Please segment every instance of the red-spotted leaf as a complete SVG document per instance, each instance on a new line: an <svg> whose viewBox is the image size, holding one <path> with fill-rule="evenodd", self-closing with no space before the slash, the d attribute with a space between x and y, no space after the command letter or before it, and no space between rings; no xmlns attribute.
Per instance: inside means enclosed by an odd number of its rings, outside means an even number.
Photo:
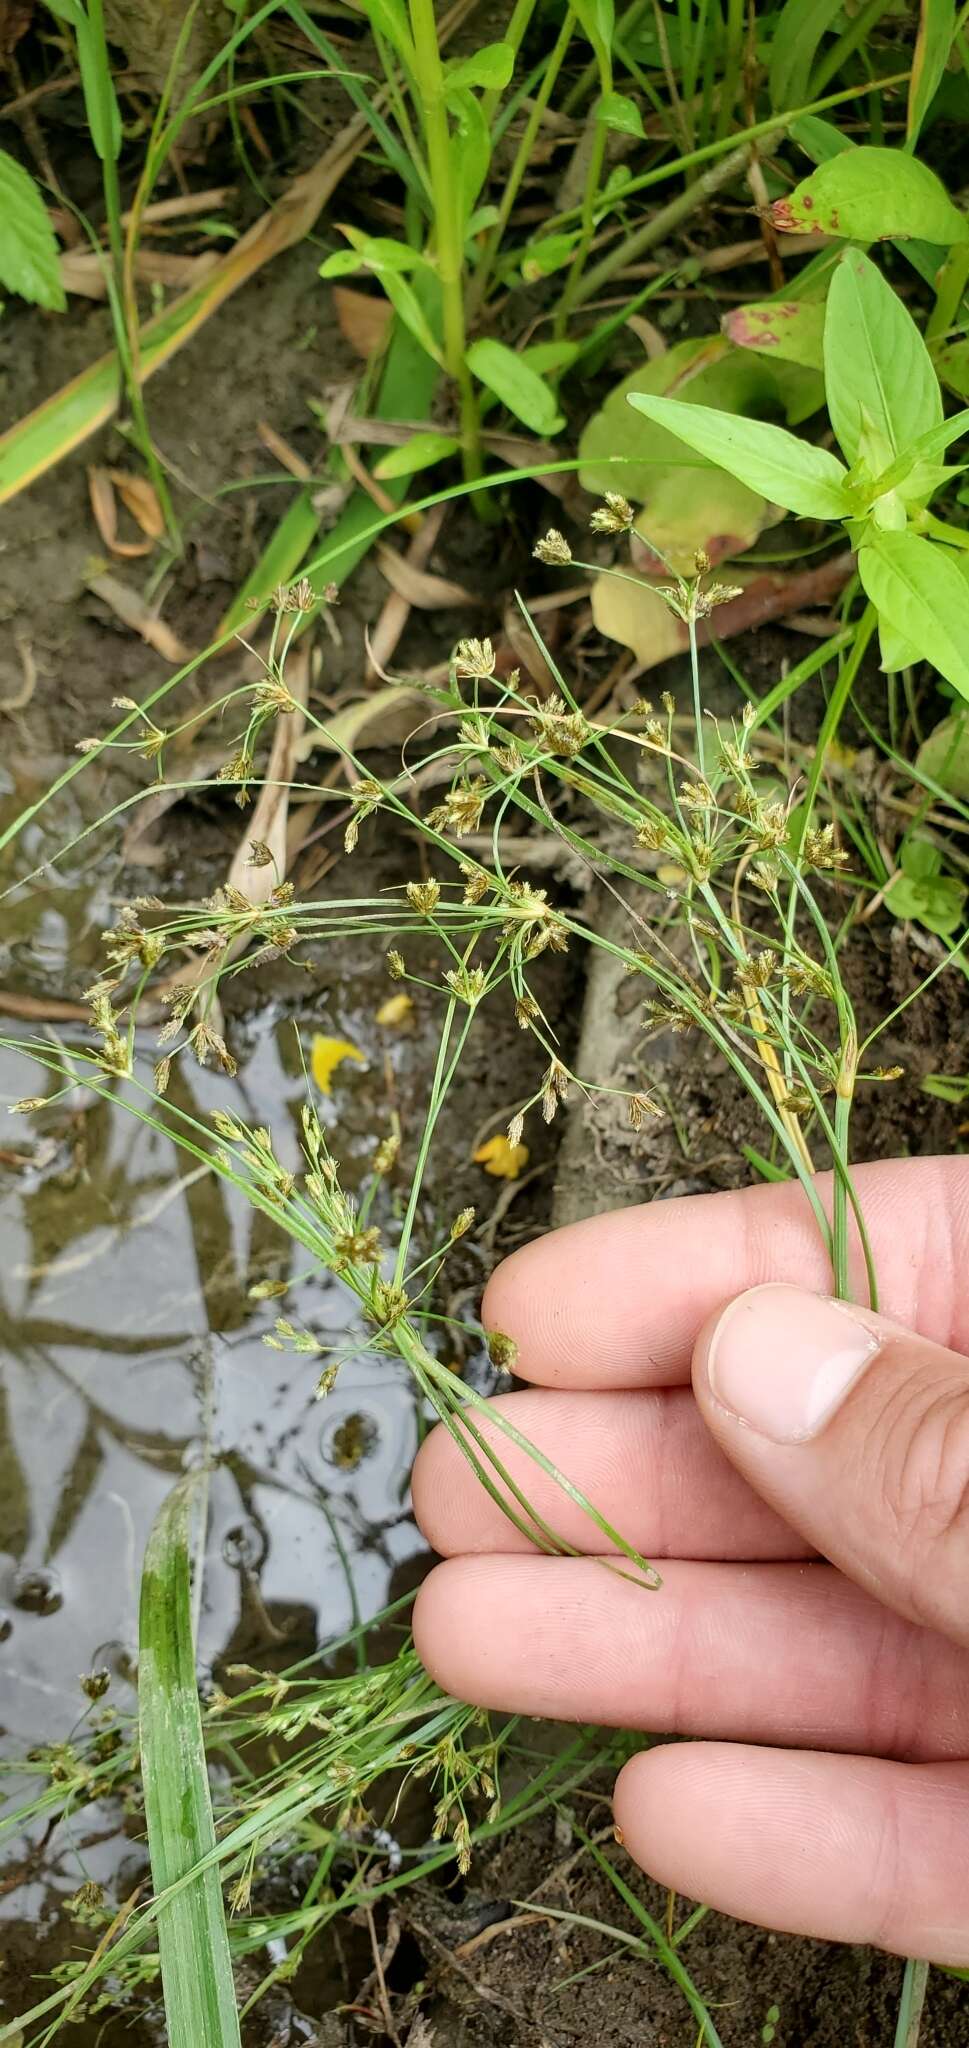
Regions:
<svg viewBox="0 0 969 2048"><path fill-rule="evenodd" d="M735 345L816 370L822 369L825 308L823 301L766 300L737 307L727 314L722 323L724 332Z"/></svg>
<svg viewBox="0 0 969 2048"><path fill-rule="evenodd" d="M775 202L770 211L775 228L784 232L813 232L839 236L849 240L921 239L938 246L969 240L969 223L951 200L940 180L928 167L906 152L871 146L844 151L820 165L787 196Z"/></svg>

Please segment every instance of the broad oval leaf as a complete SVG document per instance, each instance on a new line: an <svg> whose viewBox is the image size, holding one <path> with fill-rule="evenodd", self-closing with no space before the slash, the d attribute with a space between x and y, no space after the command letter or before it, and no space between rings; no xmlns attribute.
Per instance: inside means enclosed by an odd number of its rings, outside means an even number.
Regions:
<svg viewBox="0 0 969 2048"><path fill-rule="evenodd" d="M553 391L543 378L511 348L493 338L481 338L467 350L466 360L474 375L521 421L536 434L543 436L556 432L564 423Z"/></svg>
<svg viewBox="0 0 969 2048"><path fill-rule="evenodd" d="M510 43L500 41L484 46L466 59L455 60L446 73L445 91L448 98L455 89L481 88L488 90L503 90L510 81L514 66L514 51Z"/></svg>
<svg viewBox="0 0 969 2048"><path fill-rule="evenodd" d="M722 323L725 334L737 346L816 370L822 369L825 308L824 300L768 300L739 306L725 316Z"/></svg>
<svg viewBox="0 0 969 2048"><path fill-rule="evenodd" d="M865 593L896 634L947 679L959 693L969 699L969 580L947 549L907 530L900 532L876 532L858 551L858 569Z"/></svg>
<svg viewBox="0 0 969 2048"><path fill-rule="evenodd" d="M829 289L824 334L825 382L828 410L839 444L850 465L861 461L875 477L921 436L942 424L943 408L938 380L925 344L910 313L870 259L861 250L847 250L839 260Z"/></svg>
<svg viewBox="0 0 969 2048"><path fill-rule="evenodd" d="M681 401L631 392L628 402L716 465L727 470L750 489L790 511L806 516L837 519L850 515L851 505L845 488L847 471L832 453L801 440L783 428Z"/></svg>
<svg viewBox="0 0 969 2048"><path fill-rule="evenodd" d="M685 402L755 417L782 418L795 425L815 411L823 401L823 385L820 375L787 362L766 360L750 352L731 349L715 337L697 337L676 344L659 357L644 363L609 393L600 410L593 414L580 437L580 483L591 492L621 488L633 502L649 503L665 472L683 475L687 469L709 469L706 459L691 456L667 429L632 413L626 401L633 392L674 394ZM622 455L622 470L613 458Z"/></svg>
<svg viewBox="0 0 969 2048"><path fill-rule="evenodd" d="M774 202L770 212L775 228L784 232L809 232L831 234L862 241L919 238L939 246L969 240L969 223L951 200L941 182L927 166L905 152L865 145L844 151L822 163L786 197Z"/></svg>
<svg viewBox="0 0 969 2048"><path fill-rule="evenodd" d="M639 138L643 138L644 132L641 113L637 103L628 95L611 92L602 95L596 105L595 114L597 121L614 131Z"/></svg>
<svg viewBox="0 0 969 2048"><path fill-rule="evenodd" d="M29 301L53 310L63 311L66 301L60 275L60 254L52 226L38 186L28 172L7 152L0 150L0 285Z"/></svg>

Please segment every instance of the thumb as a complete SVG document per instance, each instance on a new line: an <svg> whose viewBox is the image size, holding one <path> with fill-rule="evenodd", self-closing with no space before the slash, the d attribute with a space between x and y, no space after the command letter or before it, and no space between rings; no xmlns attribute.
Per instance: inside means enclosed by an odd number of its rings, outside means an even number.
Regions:
<svg viewBox="0 0 969 2048"><path fill-rule="evenodd" d="M969 1646L969 1359L919 1337L873 1312L787 1285L769 1284L741 1294L704 1327L693 1355L694 1390L706 1424L736 1468L771 1506L853 1580L894 1609Z"/></svg>

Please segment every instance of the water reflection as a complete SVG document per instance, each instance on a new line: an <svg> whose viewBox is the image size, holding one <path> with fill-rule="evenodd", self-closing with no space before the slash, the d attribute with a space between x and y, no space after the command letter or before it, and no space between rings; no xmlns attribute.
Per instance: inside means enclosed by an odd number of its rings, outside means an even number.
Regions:
<svg viewBox="0 0 969 2048"><path fill-rule="evenodd" d="M131 1702L140 1561L150 1523L174 1477L211 1447L215 1455L199 1646L201 1663L212 1666L226 1649L253 1656L289 1643L298 1656L384 1604L393 1572L421 1547L406 1511L407 1476L416 1445L417 1418L409 1377L397 1360L365 1353L348 1361L326 1403L316 1403L316 1362L265 1347L279 1305L248 1298L253 1283L299 1272L307 1257L237 1195L120 1106L80 1096L65 1108L9 1126L29 1162L0 1176L0 1343L3 1371L0 1423L0 1717L7 1754L66 1734L84 1706L78 1677L103 1663L114 1671L111 1698ZM305 1084L287 1072L279 1034L264 1016L237 1083L193 1069L191 1107L202 1114L216 1105L272 1123L280 1157L297 1164L296 1119ZM349 1295L330 1275L302 1276L287 1297L286 1314L330 1345L351 1331ZM8 1102L37 1086L36 1069L10 1052L0 1054L0 1098ZM366 1078L349 1075L346 1086L366 1091Z"/></svg>

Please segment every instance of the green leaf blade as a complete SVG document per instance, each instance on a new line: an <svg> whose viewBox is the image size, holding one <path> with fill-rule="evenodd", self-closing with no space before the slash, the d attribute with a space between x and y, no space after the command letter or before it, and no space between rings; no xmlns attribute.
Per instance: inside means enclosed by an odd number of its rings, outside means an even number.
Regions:
<svg viewBox="0 0 969 2048"><path fill-rule="evenodd" d="M829 413L841 449L850 465L860 461L876 476L913 443L943 423L942 394L929 353L910 313L874 264L861 250L844 251L836 268L828 296L824 333L825 387Z"/></svg>
<svg viewBox="0 0 969 2048"><path fill-rule="evenodd" d="M189 1558L190 1509L201 1479L195 1472L179 1483L165 1500L150 1533L142 1573L139 1670L139 1709L144 1793L153 1884L158 1905L157 1928L169 2043L177 2048L240 2048L240 2031L218 1867L215 1863L190 1875L216 1845L197 1688L192 1627Z"/></svg>
<svg viewBox="0 0 969 2048"><path fill-rule="evenodd" d="M802 516L839 519L849 515L850 505L845 488L847 471L832 453L804 441L778 426L663 397L631 392L628 402L655 422L665 427L699 454L725 470L766 499Z"/></svg>
<svg viewBox="0 0 969 2048"><path fill-rule="evenodd" d="M0 286L52 311L64 311L66 299L60 276L60 254L52 226L38 186L28 172L7 152L0 150Z"/></svg>
<svg viewBox="0 0 969 2048"><path fill-rule="evenodd" d="M908 99L906 139L908 147L914 147L929 108L943 76L956 31L956 0L921 0L920 19L913 60Z"/></svg>
<svg viewBox="0 0 969 2048"><path fill-rule="evenodd" d="M518 354L504 344L490 338L481 338L468 349L466 360L474 375L531 431L541 436L549 435L559 430L563 423L554 392L544 379Z"/></svg>
<svg viewBox="0 0 969 2048"><path fill-rule="evenodd" d="M867 596L898 638L934 666L961 695L969 699L969 582L947 550L907 530L899 532L877 532L858 550L859 575Z"/></svg>
<svg viewBox="0 0 969 2048"><path fill-rule="evenodd" d="M949 197L939 178L925 164L903 151L864 145L831 156L784 198L773 203L771 214L774 226L782 232L813 232L840 236L847 240L922 239L939 247L969 241L969 223Z"/></svg>

